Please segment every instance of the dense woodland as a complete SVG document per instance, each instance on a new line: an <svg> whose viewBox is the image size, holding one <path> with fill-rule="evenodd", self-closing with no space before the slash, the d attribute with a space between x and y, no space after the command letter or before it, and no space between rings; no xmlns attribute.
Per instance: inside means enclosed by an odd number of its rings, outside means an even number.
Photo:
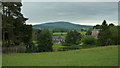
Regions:
<svg viewBox="0 0 120 68"><path fill-rule="evenodd" d="M22 3L18 2L4 2L6 3L2 3L3 7L2 20L2 24L3 28L2 29L2 33L3 47L7 47L20 46L24 46L26 49L25 53L26 52L44 52L53 51L53 49L52 47L54 43L53 44L52 36L52 32L54 32L58 29L51 31L49 31L49 29L38 30L41 31L37 33L36 36L37 37L36 42L37 40L37 45L36 45L31 41L33 41L32 37L33 31L32 25L28 25L24 22L29 19L27 18L25 18L21 12L21 9ZM92 28L89 30L87 30L87 32L85 36L82 35L79 31L75 30L70 30L70 31L62 29L59 31L64 32L68 31L63 42L62 40L62 46L74 46L78 45L82 43L85 45L94 45L99 46L116 45L120 45L120 35L119 37L120 30L120 26L115 26L115 25L111 23L112 24L106 24L108 23L104 20L102 24L101 25L97 25ZM97 39L91 36L91 33L93 29L99 29L100 31L100 32Z"/></svg>

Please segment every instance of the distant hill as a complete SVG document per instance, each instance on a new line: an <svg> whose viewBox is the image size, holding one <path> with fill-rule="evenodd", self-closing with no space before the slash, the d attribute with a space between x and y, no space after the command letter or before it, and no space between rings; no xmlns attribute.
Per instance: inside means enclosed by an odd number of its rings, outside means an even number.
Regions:
<svg viewBox="0 0 120 68"><path fill-rule="evenodd" d="M83 25L75 24L68 22L61 21L57 22L50 22L42 24L34 25L33 26L34 29L40 29L47 28L51 30L58 28L69 29L67 30L77 29L75 30L85 29L92 28L94 26Z"/></svg>

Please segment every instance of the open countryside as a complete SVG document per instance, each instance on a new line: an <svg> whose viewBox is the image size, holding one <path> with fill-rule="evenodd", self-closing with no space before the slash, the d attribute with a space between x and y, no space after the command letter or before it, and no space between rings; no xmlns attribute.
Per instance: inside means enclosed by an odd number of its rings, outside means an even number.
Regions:
<svg viewBox="0 0 120 68"><path fill-rule="evenodd" d="M115 14L118 8L114 8L117 6L117 3L92 3L94 2L88 3L79 3L75 2L71 3L59 3L55 2L47 3L48 2L42 3L32 3L12 2L3 2L2 4L3 6L2 11L3 9L2 17L3 21L2 22L2 30L3 28L2 37L2 63L3 67L8 66L61 66L118 66L118 48L120 45L120 25L117 24L117 19ZM31 8L27 7L29 6L33 8Z"/></svg>

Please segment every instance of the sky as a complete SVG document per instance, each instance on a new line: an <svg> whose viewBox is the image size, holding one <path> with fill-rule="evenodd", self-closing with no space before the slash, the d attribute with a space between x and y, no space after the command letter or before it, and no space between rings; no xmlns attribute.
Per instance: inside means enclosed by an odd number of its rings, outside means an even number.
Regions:
<svg viewBox="0 0 120 68"><path fill-rule="evenodd" d="M106 20L108 24L111 23L113 23L117 25L118 23L118 3L116 2L23 2L22 10L22 14L23 13L25 17L29 18L29 20L25 22L28 24L32 24L33 25L45 23L49 22L64 21L65 21L77 24L86 25L92 25L101 24L103 20Z"/></svg>

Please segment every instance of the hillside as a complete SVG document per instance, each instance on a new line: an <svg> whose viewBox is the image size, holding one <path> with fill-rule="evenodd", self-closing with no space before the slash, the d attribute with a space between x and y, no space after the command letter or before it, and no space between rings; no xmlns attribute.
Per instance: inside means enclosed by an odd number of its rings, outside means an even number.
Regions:
<svg viewBox="0 0 120 68"><path fill-rule="evenodd" d="M92 48L84 49L74 50L68 51L56 52L52 52L36 53L19 53L7 54L3 54L3 66L117 66L118 64L118 46L106 46L104 47L100 47Z"/></svg>
<svg viewBox="0 0 120 68"><path fill-rule="evenodd" d="M47 28L51 30L53 29L60 28L71 30L72 29L80 30L81 28L85 29L92 28L92 26L83 25L75 24L68 22L60 21L58 22L50 22L42 24L34 25L33 26L34 29L40 29Z"/></svg>

